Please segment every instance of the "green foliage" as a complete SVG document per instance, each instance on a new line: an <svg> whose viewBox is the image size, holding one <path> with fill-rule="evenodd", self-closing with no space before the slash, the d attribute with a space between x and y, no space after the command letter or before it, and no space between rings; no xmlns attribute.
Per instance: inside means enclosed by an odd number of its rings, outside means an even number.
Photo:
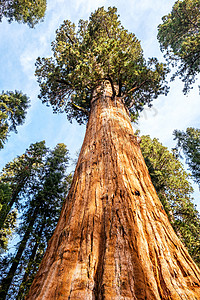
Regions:
<svg viewBox="0 0 200 300"><path fill-rule="evenodd" d="M12 161L6 164L0 174L0 183L1 181L0 189L0 193L1 197L0 200L0 204L2 207L0 211L0 230L4 231L6 227L6 220L9 216L13 207L18 208L20 207L19 202L24 196L26 190L31 187L30 184L32 184L32 178L37 174L40 169L43 162L43 158L46 152L45 142L43 141L30 145L30 146L23 155L19 156ZM1 231L0 232L0 240L1 238Z"/></svg>
<svg viewBox="0 0 200 300"><path fill-rule="evenodd" d="M37 271L47 245L47 243L53 232L57 223L62 205L62 203L65 198L71 180L71 176L66 176L66 168L69 160L68 151L64 144L59 144L52 150L46 148L44 140L43 142L32 144L23 155L19 157L12 162L6 165L3 171L2 179L4 183L9 185L15 192L15 205L20 208L21 221L19 220L17 229L20 239L20 241L16 247L16 252L13 258L7 260L7 268L2 270L1 279L0 298L4 300L7 296L10 299L24 299L25 295L28 291L34 277Z"/></svg>
<svg viewBox="0 0 200 300"><path fill-rule="evenodd" d="M1 173L1 180L5 183L9 183L12 190L12 197L14 194L15 200L15 204L20 196L19 194L24 192L31 181L31 180L40 169L43 164L44 157L47 151L47 149L45 145L45 141L41 141L30 145L28 149L26 149L25 153L19 156L12 161L6 164Z"/></svg>
<svg viewBox="0 0 200 300"><path fill-rule="evenodd" d="M14 20L18 22L19 23L24 23L28 24L29 27L33 28L39 21L43 21L46 9L46 0L1 0L0 3L0 22L3 16L5 16L9 20L7 21L11 22Z"/></svg>
<svg viewBox="0 0 200 300"><path fill-rule="evenodd" d="M170 64L173 66L178 66L178 69L171 79L173 79L177 76L183 79L184 85L184 93L187 93L190 88L195 81L196 76L199 72L200 58L200 13L199 15L200 7L200 0L179 0L174 3L171 13L170 13L162 18L163 23L159 25L158 38L161 46L161 50L165 52L165 56Z"/></svg>
<svg viewBox="0 0 200 300"><path fill-rule="evenodd" d="M67 116L70 121L74 118L80 123L87 120L90 109L90 104L94 91L101 86L103 82L110 81L113 91L113 97L117 96L122 97L129 110L134 119L138 118L138 114L142 109L145 104L150 105L152 99L163 93L167 93L168 89L165 83L165 76L168 70L166 66L158 62L156 58L150 58L147 63L143 56L143 52L139 41L134 34L130 33L122 26L117 13L117 9L109 7L107 12L102 6L91 14L89 21L80 20L78 24L78 29L76 30L75 25L68 20L65 21L56 32L56 38L52 45L53 56L49 58L38 58L36 65L36 73L41 90L40 97L44 103L51 104L55 112L66 112Z"/></svg>
<svg viewBox="0 0 200 300"><path fill-rule="evenodd" d="M177 142L176 150L180 153L180 150L182 150L186 158L186 163L187 163L192 174L192 177L195 183L196 182L199 186L200 189L200 129L190 128L186 128L186 132L177 130L174 131L174 135Z"/></svg>
<svg viewBox="0 0 200 300"><path fill-rule="evenodd" d="M8 249L8 243L10 238L13 234L16 224L17 212L15 209L8 214L4 223L4 227L0 230L0 253L3 252Z"/></svg>
<svg viewBox="0 0 200 300"><path fill-rule="evenodd" d="M1 222L0 231L0 253L7 249L8 241L13 232L14 228L15 228L16 216L16 210L10 211L12 212L7 213L7 208L9 204L11 197L12 192L10 187L9 184L4 183L0 181L0 215L1 219L0 224Z"/></svg>
<svg viewBox="0 0 200 300"><path fill-rule="evenodd" d="M6 164L0 174L0 252L7 250L7 246L9 239L12 235L14 231L16 223L17 211L21 207L20 202L24 197L26 190L30 188L30 184L32 181L32 179L37 173L41 167L42 161L44 156L46 152L45 142L43 141L33 144L31 144L24 154L16 158L12 161Z"/></svg>
<svg viewBox="0 0 200 300"><path fill-rule="evenodd" d="M152 180L152 182L174 229L179 237L183 242L196 263L200 266L200 216L193 203L192 192L193 194L193 189L189 181L190 177L184 170L183 166L176 156L165 147L155 138L153 140L148 136L141 136L141 149Z"/></svg>
<svg viewBox="0 0 200 300"><path fill-rule="evenodd" d="M13 92L7 91L9 92L3 92L0 96L0 149L3 148L3 145L6 141L8 137L9 132L12 131L17 132L16 127L24 123L27 108L29 107L29 100L27 96L22 94L22 93L17 91Z"/></svg>

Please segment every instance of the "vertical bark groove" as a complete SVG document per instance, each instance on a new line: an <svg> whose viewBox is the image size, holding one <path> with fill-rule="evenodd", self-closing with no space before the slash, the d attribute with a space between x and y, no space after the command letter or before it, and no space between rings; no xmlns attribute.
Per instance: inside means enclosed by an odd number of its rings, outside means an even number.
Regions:
<svg viewBox="0 0 200 300"><path fill-rule="evenodd" d="M194 300L200 299L200 272L175 234L153 187L136 138L133 132L127 112L120 98L112 99L112 87L106 86L104 95L95 98L91 106L91 111L82 148L80 153L71 188L56 229L49 243L48 248L37 275L33 283L27 299L47 300L52 299L78 299L99 300L103 299L168 300Z"/></svg>

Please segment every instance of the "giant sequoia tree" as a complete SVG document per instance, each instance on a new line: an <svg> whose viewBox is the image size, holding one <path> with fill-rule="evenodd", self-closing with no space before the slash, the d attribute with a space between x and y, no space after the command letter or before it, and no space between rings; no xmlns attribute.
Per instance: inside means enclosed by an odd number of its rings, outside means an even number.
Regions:
<svg viewBox="0 0 200 300"><path fill-rule="evenodd" d="M58 31L53 46L53 58L37 59L37 73L41 89L40 97L45 102L52 105L55 111L65 111L70 120L74 117L80 123L88 119L86 133L67 200L63 206L58 224L48 246L47 250L31 288L27 299L195 299L200 299L200 271L190 257L187 251L176 235L160 202L151 181L136 138L133 132L129 115L134 121L145 104L151 105L152 99L167 91L165 80L167 69L154 58L145 61L140 44L136 37L122 27L115 8L109 8L107 12L101 7L91 15L89 22L80 20L77 32L71 21L65 21Z"/></svg>

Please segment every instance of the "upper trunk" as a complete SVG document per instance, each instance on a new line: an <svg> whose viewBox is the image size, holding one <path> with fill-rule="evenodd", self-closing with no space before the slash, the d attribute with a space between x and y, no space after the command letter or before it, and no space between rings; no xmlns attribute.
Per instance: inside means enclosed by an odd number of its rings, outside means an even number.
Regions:
<svg viewBox="0 0 200 300"><path fill-rule="evenodd" d="M175 234L169 222L166 214L156 194L138 144L137 139L134 135L130 120L126 110L120 98L111 99L112 89L107 86L103 95L93 99L85 137L77 165L70 191L64 206L55 232L49 243L48 248L37 275L32 285L28 299L146 299L150 300L161 299L200 299L200 272Z"/></svg>

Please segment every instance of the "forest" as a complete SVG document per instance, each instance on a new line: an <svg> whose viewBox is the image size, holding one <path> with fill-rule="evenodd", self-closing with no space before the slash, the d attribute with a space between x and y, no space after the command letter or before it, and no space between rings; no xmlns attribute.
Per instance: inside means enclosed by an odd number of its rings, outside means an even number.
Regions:
<svg viewBox="0 0 200 300"><path fill-rule="evenodd" d="M199 73L200 55L199 29L200 23L200 5L198 0L158 1L147 0L142 3L129 0L126 6L119 1L106 0L87 2L80 0L73 1L59 0L2 0L0 4L0 52L1 73L0 79L0 299L167 299L200 299L200 205L199 201L200 175Z"/></svg>

